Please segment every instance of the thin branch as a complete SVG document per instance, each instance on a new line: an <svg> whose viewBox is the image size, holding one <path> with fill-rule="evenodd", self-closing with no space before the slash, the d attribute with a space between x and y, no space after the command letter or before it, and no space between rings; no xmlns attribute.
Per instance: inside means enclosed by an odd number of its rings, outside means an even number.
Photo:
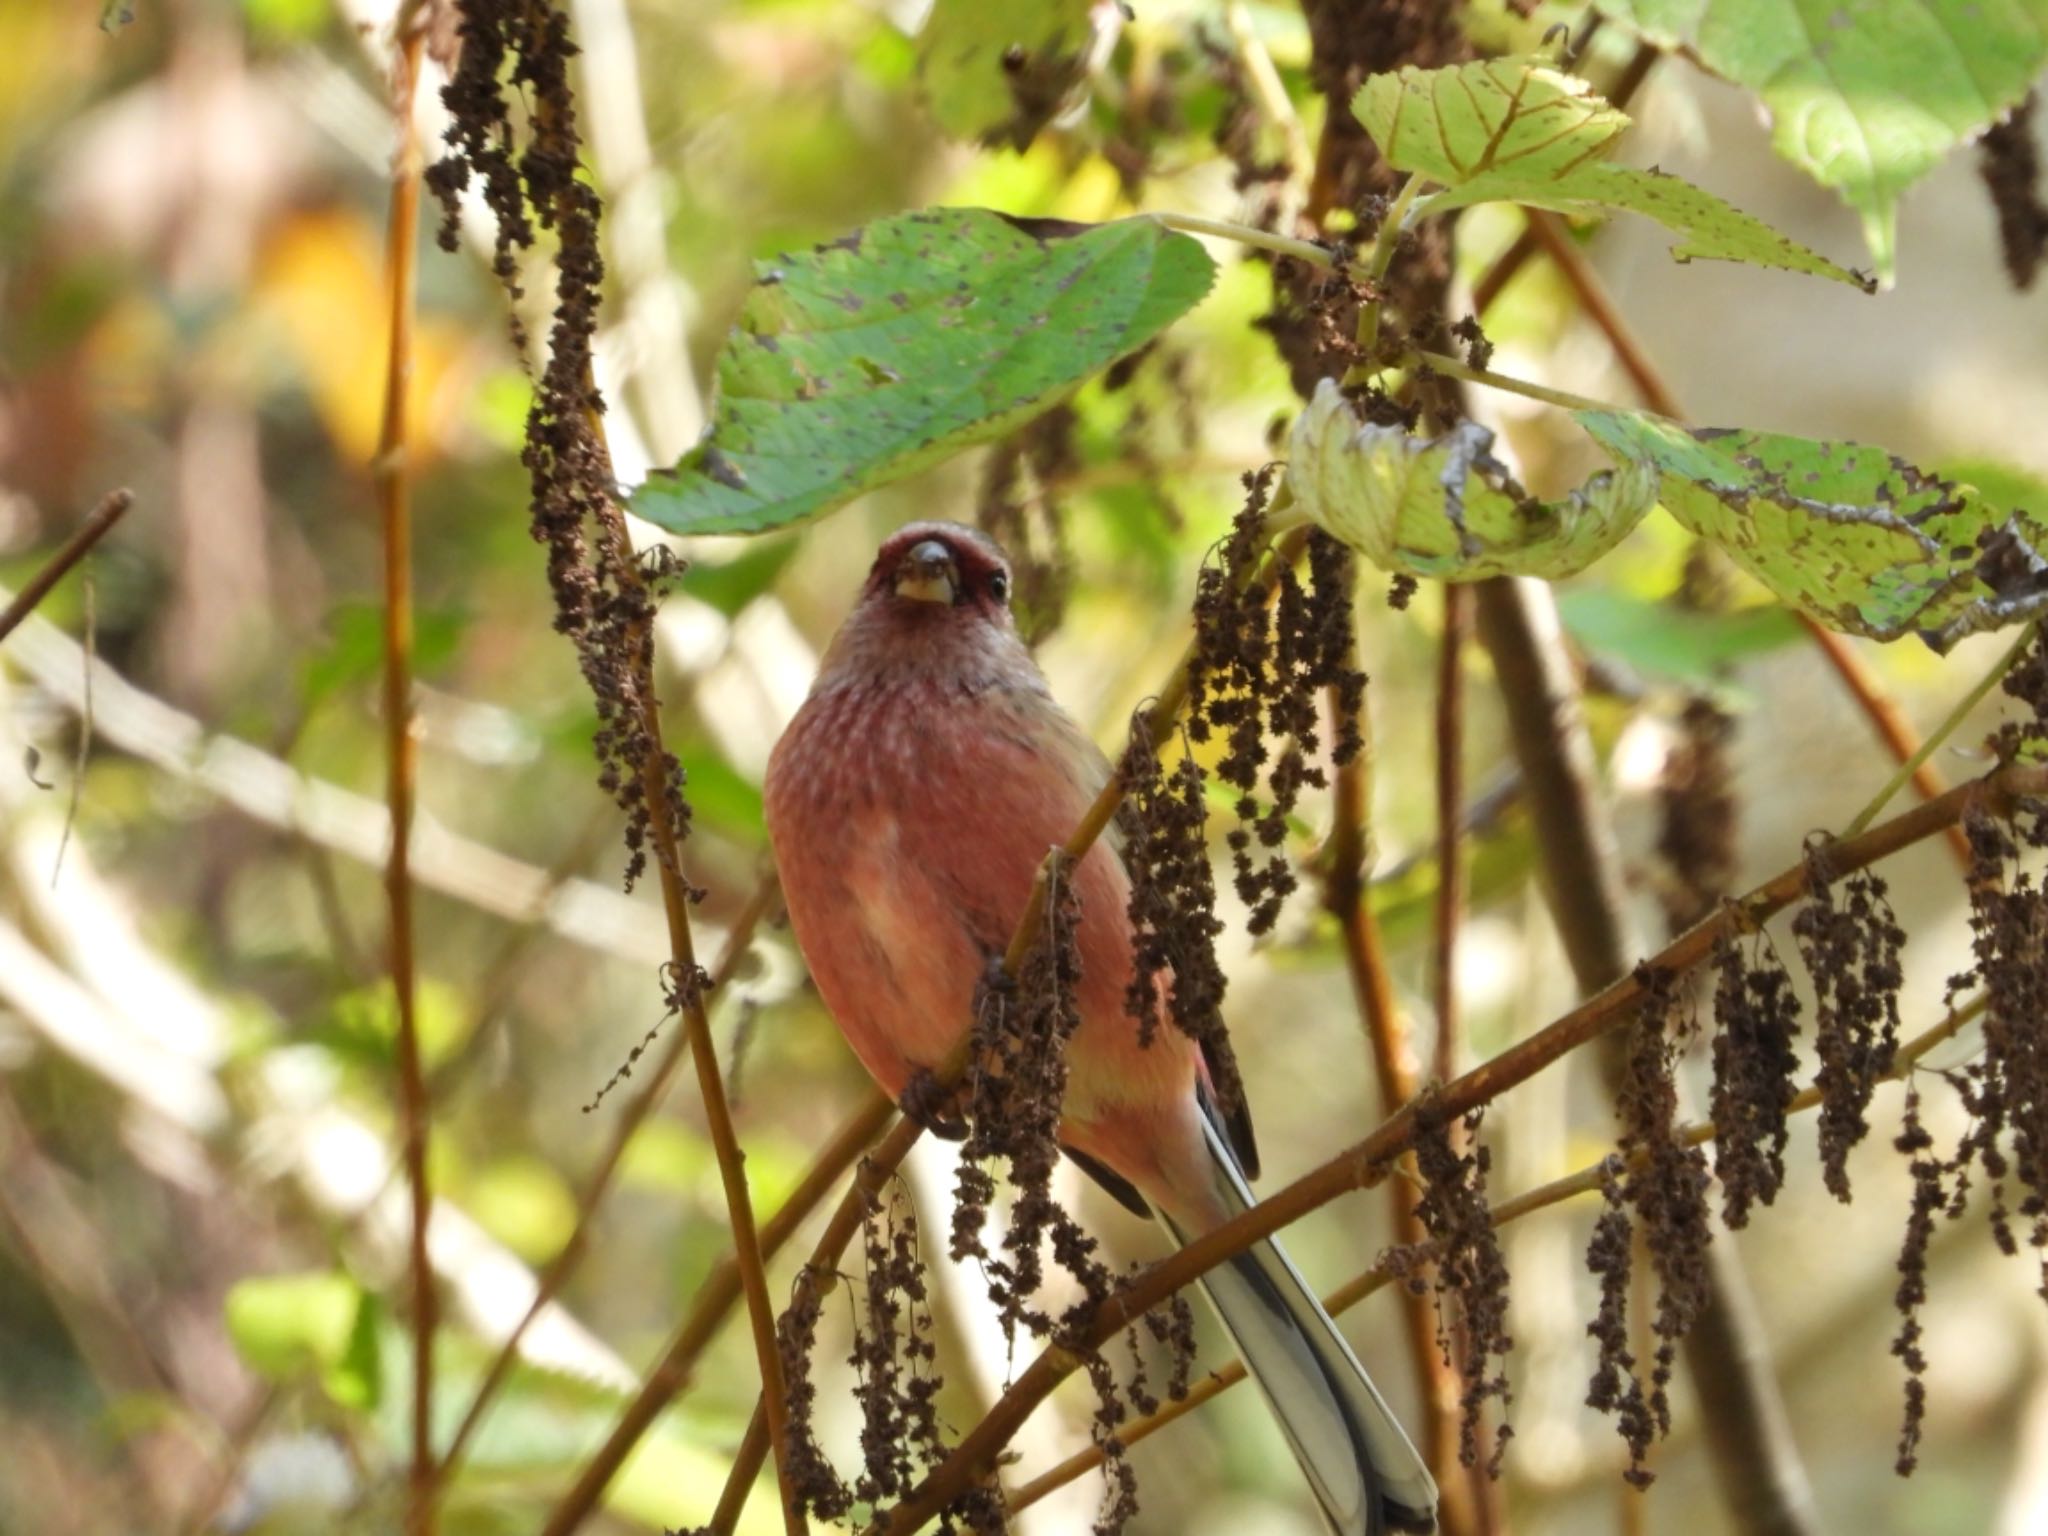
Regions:
<svg viewBox="0 0 2048 1536"><path fill-rule="evenodd" d="M1599 1192L1611 1175L1612 1154L1573 1173L1535 1188L1493 1207L1488 1215L1496 1229L1579 1196ZM1164 1405L1157 1413L1130 1420L1118 1426L1117 1443L1126 1448L1157 1432L1244 1379L1248 1373L1241 1362L1234 1361L1195 1382L1186 1399ZM1980 995L1898 1049L1878 1082L1902 1079L1935 1047L1951 1038L1985 1010L1986 1000ZM1012 1516L1102 1464L1104 1452L1092 1446L1073 1455L1010 1492L1005 1506ZM1324 1296L1324 1307L1335 1317L1377 1292L1394 1279L1394 1270L1378 1264ZM1675 1135L1685 1145L1701 1145L1715 1138L1719 1130L1711 1119L1680 1128ZM1803 1112L1821 1103L1822 1092L1816 1084L1800 1092L1787 1106L1787 1114Z"/></svg>
<svg viewBox="0 0 2048 1536"><path fill-rule="evenodd" d="M1095 1350L1153 1307L1209 1270L1344 1193L1374 1184L1414 1137L1418 1114L1411 1103L1358 1143L1163 1260L1077 1319L1024 1370L986 1416L898 1506L877 1516L874 1536L910 1536L988 1471L1029 1414ZM1448 1084L1432 1103L1432 1114L1456 1118L1483 1106L1579 1048L1618 1029L1632 1018L1646 991L1633 971L1545 1027ZM1868 866L1939 832L1973 809L2007 814L2017 801L2048 797L2048 767L2012 763L1828 849L1828 869L1837 877ZM1708 959L1721 936L1749 929L1807 893L1811 874L1804 859L1683 934L1644 964L1642 971L1677 975Z"/></svg>
<svg viewBox="0 0 2048 1536"><path fill-rule="evenodd" d="M1646 405L1659 414L1679 420L1684 413L1641 340L1623 316L1579 245L1558 215L1538 208L1525 209L1529 230L1537 245L1563 274L1587 317L1603 332L1617 360Z"/></svg>
<svg viewBox="0 0 2048 1536"><path fill-rule="evenodd" d="M1613 403L1557 389L1531 381L1468 365L1448 355L1418 348L1410 351L1407 357L1436 374L1497 389L1570 410L1612 412L1621 409Z"/></svg>
<svg viewBox="0 0 2048 1536"><path fill-rule="evenodd" d="M691 1380L695 1367L742 1293L737 1263L730 1252L715 1265L697 1291L689 1313L602 1446L592 1456L551 1513L541 1536L568 1536L594 1511L613 1477L657 1417ZM763 1257L775 1255L894 1116L894 1106L878 1090L872 1092L821 1151L799 1185L759 1231ZM768 1448L764 1433L757 1449L756 1471Z"/></svg>
<svg viewBox="0 0 2048 1536"><path fill-rule="evenodd" d="M390 97L398 141L392 165L386 261L390 304L382 426L373 471L381 517L384 566L384 712L388 804L392 831L385 880L389 917L389 966L397 1017L396 1049L403 1156L411 1206L409 1262L413 1364L411 1446L406 1519L409 1536L431 1536L435 1527L432 1407L437 1296L427 1245L432 1203L426 1161L430 1108L423 1075L418 1032L410 853L418 764L412 693L414 629L407 422L416 295L421 152L413 126L413 105L425 38L415 5L400 9Z"/></svg>
<svg viewBox="0 0 2048 1536"><path fill-rule="evenodd" d="M1471 588L1465 583L1443 583L1443 631L1440 642L1436 712L1437 887L1435 900L1431 990L1437 1022L1431 1075L1446 1082L1458 1071L1459 1021L1456 976L1457 945L1464 894L1463 841L1464 644L1471 618Z"/></svg>
<svg viewBox="0 0 2048 1536"><path fill-rule="evenodd" d="M1402 235L1404 225L1425 178L1410 174L1383 213L1365 273L1367 291L1356 326L1357 363L1346 378L1346 384L1361 383L1379 368L1377 361L1382 314L1382 288Z"/></svg>
<svg viewBox="0 0 2048 1536"><path fill-rule="evenodd" d="M802 1536L808 1526L796 1505L788 1458L786 1390L775 1329L775 1308L768 1291L764 1261L741 1152L711 1034L689 916L690 889L682 874L679 831L673 818L659 710L652 673L652 646L634 645L634 679L647 749L641 763L643 799L670 936L672 967L690 1055L694 1063L708 1131L719 1168L733 1240L733 1255L753 1337L770 1441L775 1454L786 1530L793 1536ZM600 508L608 536L630 551L622 509L609 499ZM638 580L638 568L628 555L620 560L621 580ZM603 442L593 422L593 437Z"/></svg>
<svg viewBox="0 0 2048 1536"><path fill-rule="evenodd" d="M123 488L108 492L66 542L24 586L0 614L0 643L4 641L40 603L54 587L128 511L133 504L133 492Z"/></svg>
<svg viewBox="0 0 2048 1536"><path fill-rule="evenodd" d="M1334 825L1323 853L1322 903L1338 926L1350 984L1372 1054L1380 1092L1380 1115L1389 1116L1414 1098L1419 1088L1410 1030L1395 997L1378 922L1367 894L1364 870L1369 850L1371 734L1365 710L1360 710L1361 751L1336 770L1333 792ZM1457 1458L1459 1386L1437 1345L1433 1300L1424 1290L1405 1290L1403 1314L1411 1364L1425 1413L1424 1450L1441 1486L1456 1491L1450 1475ZM1418 1215L1419 1189L1410 1179L1389 1182L1388 1191L1395 1241L1407 1248L1427 1237ZM1327 692L1332 715L1341 707L1338 689ZM1453 1515L1444 1522L1455 1530L1467 1524Z"/></svg>
<svg viewBox="0 0 2048 1536"><path fill-rule="evenodd" d="M1294 106L1270 54L1258 34L1244 0L1229 0L1224 9L1225 26L1252 97L1262 114L1278 129L1285 141L1290 189L1303 181L1312 169L1313 152Z"/></svg>
<svg viewBox="0 0 2048 1536"><path fill-rule="evenodd" d="M1143 215L1170 229L1232 241L1245 246L1291 257L1325 270L1342 270L1346 264L1342 251L1322 243L1286 236L1251 226L1179 212L1154 210Z"/></svg>
<svg viewBox="0 0 2048 1536"><path fill-rule="evenodd" d="M610 1138L576 1200L577 1219L567 1240L538 1278L538 1288L524 1315L505 1339L478 1388L443 1457L438 1475L443 1482L452 1476L494 1396L507 1380L521 1341L529 1327L570 1278L587 1247L596 1213L633 1137L661 1101L690 1044L687 1031L672 1031L665 1049L644 1086L619 1117ZM751 945L755 929L774 900L778 886L772 876L762 880L735 923L705 988L714 995L728 984Z"/></svg>
<svg viewBox="0 0 2048 1536"><path fill-rule="evenodd" d="M1943 720L1900 765L1894 775L1851 822L1846 830L1851 834L1861 830L1877 816L1908 780L1915 780L1933 753L1961 724L1989 692L2013 667L2038 634L2038 620L2024 625L2013 644L1971 689L1966 692Z"/></svg>

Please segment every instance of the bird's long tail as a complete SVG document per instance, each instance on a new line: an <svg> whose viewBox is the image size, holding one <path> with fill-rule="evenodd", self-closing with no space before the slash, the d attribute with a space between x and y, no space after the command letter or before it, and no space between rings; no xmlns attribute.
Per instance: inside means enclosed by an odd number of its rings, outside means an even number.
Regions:
<svg viewBox="0 0 2048 1536"><path fill-rule="evenodd" d="M1434 1532L1438 1492L1428 1469L1334 1324L1291 1261L1276 1244L1264 1240L1204 1276L1203 1288L1272 1410L1332 1529L1340 1536L1379 1536L1391 1532ZM1202 1120L1216 1175L1217 1192L1230 1215L1249 1207L1254 1197L1206 1101ZM1169 1232L1183 1245L1190 1238L1171 1219L1161 1217Z"/></svg>

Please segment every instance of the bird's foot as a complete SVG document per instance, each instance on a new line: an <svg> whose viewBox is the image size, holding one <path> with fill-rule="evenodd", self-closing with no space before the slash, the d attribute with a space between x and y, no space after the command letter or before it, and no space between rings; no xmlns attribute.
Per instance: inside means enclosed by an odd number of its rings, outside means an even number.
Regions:
<svg viewBox="0 0 2048 1536"><path fill-rule="evenodd" d="M966 1096L961 1086L944 1086L929 1068L919 1067L912 1072L899 1102L901 1112L924 1131L947 1141L964 1141L970 1133L966 1113Z"/></svg>

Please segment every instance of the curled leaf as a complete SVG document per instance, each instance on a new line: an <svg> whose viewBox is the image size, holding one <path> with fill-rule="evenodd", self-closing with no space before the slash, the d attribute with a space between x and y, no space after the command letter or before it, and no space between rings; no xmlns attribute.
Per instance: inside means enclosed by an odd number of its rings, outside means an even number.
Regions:
<svg viewBox="0 0 2048 1536"><path fill-rule="evenodd" d="M1311 520L1385 570L1423 578L1467 582L1505 574L1560 578L1584 569L1618 544L1654 504L1657 479L1648 466L1624 462L1615 472L1602 472L1566 498L1550 503L1529 496L1492 454L1494 433L1474 422L1462 422L1444 437L1431 439L1361 421L1333 381L1324 380L1291 433L1288 482L1297 503Z"/></svg>
<svg viewBox="0 0 2048 1536"><path fill-rule="evenodd" d="M1998 506L1972 485L1935 474L1875 447L1735 429L1689 429L1644 413L1582 411L1576 417L1618 466L1637 465L1655 471L1660 502L1680 523L1718 544L1779 598L1832 628L1887 641L1915 631L1934 649L1944 652L1965 636L2022 621L2048 611L2048 523L2025 509Z"/></svg>

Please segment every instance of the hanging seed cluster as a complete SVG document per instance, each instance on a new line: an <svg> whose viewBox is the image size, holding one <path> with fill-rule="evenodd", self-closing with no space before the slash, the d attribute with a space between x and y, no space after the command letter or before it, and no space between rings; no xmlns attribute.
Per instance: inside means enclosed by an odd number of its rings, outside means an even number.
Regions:
<svg viewBox="0 0 2048 1536"><path fill-rule="evenodd" d="M1041 1248L1049 1237L1073 1262L1078 1278L1099 1280L1093 1246L1053 1197L1051 1181L1060 1156L1058 1134L1067 1081L1067 1045L1080 1024L1079 897L1061 867L1049 873L1041 932L1013 983L994 965L976 1000L967 1109L968 1129L956 1188L950 1252L956 1260L972 1257L989 1273L991 1294L1012 1340L1019 1325L1037 1334L1049 1330L1052 1322L1033 1302L1043 1279ZM989 1254L982 1235L997 1187L991 1166L1006 1161L1015 1198L999 1256Z"/></svg>
<svg viewBox="0 0 2048 1536"><path fill-rule="evenodd" d="M1586 1400L1593 1409L1613 1416L1619 1434L1630 1453L1630 1465L1624 1475L1635 1486L1644 1487L1652 1480L1644 1463L1656 1436L1656 1426L1638 1373L1628 1323L1634 1252L1633 1227L1623 1182L1624 1159L1613 1155L1603 1164L1600 1188L1604 1206L1595 1224L1587 1253L1587 1268L1599 1284L1599 1304L1587 1333L1596 1341L1597 1357Z"/></svg>
<svg viewBox="0 0 2048 1536"><path fill-rule="evenodd" d="M1897 997L1904 978L1900 957L1906 937L1889 904L1887 882L1867 869L1842 880L1838 894L1829 877L1824 844L1809 847L1809 898L1791 924L1815 991L1815 1035L1821 1092L1820 1143L1824 1183L1840 1201L1851 1199L1846 1159L1868 1132L1867 1110L1878 1080L1888 1071L1898 1044L1899 1020Z"/></svg>
<svg viewBox="0 0 2048 1536"><path fill-rule="evenodd" d="M1461 1376L1460 1459L1469 1468L1481 1460L1480 1433L1487 1400L1497 1398L1504 1413L1485 1464L1489 1476L1498 1477L1512 1428L1504 1414L1512 1399L1504 1364L1513 1342L1508 1329L1509 1275L1486 1196L1491 1152L1480 1140L1480 1115L1465 1118L1462 1138L1469 1151L1458 1152L1449 1123L1426 1103L1418 1107L1414 1150L1425 1189L1415 1208L1434 1253L1439 1349Z"/></svg>
<svg viewBox="0 0 2048 1536"><path fill-rule="evenodd" d="M578 50L568 35L568 17L546 0L460 0L461 57L442 97L451 114L447 155L428 170L425 182L442 203L441 246L458 248L460 194L475 181L496 218L494 270L513 301L519 299L518 256L534 248L543 229L556 235L554 313L545 361L528 417L523 461L529 473L532 535L546 547L556 627L573 641L596 704L599 783L626 815L627 887L644 872L651 833L648 793L663 797L679 842L690 825L681 766L650 730L655 592L634 559L616 497L609 456L596 425L604 410L590 361L604 271L598 241L601 201L579 171L581 144L569 67ZM512 339L524 356L527 341L514 314ZM515 125L513 101L523 101L524 130Z"/></svg>
<svg viewBox="0 0 2048 1536"><path fill-rule="evenodd" d="M1895 1464L1898 1475L1908 1476L1916 1469L1926 1407L1925 1373L1928 1365L1918 1311L1928 1298L1928 1257L1938 1217L1946 1212L1952 1219L1961 1214L1966 1191L1957 1166L1935 1154L1933 1139L1923 1125L1918 1085L1909 1083L1896 1149L1908 1158L1913 1190L1907 1226L1897 1267L1900 1277L1894 1300L1902 1320L1891 1349L1906 1371L1901 1429Z"/></svg>
<svg viewBox="0 0 2048 1536"><path fill-rule="evenodd" d="M1790 1106L1797 1093L1799 1002L1790 976L1768 938L1759 933L1748 954L1738 939L1725 932L1717 940L1712 961L1715 978L1713 1008L1717 1029L1712 1045L1710 1112L1715 1126L1714 1167L1722 1195L1722 1214L1730 1229L1744 1228L1754 1205L1771 1205L1785 1182Z"/></svg>
<svg viewBox="0 0 2048 1536"><path fill-rule="evenodd" d="M1728 891L1735 876L1737 809L1729 752L1735 719L1705 696L1694 696L1685 704L1678 721L1678 740L1668 755L1659 786L1659 829L1657 849L1669 878L1658 892L1669 926L1675 934L1711 915Z"/></svg>
<svg viewBox="0 0 2048 1536"><path fill-rule="evenodd" d="M1608 1205L1596 1226L1587 1263L1601 1282L1601 1307L1590 1329L1600 1352L1587 1400L1592 1407L1613 1414L1632 1461L1625 1476L1638 1487L1652 1480L1644 1461L1652 1439L1670 1433L1669 1390L1679 1345L1709 1296L1709 1173L1704 1152L1680 1139L1675 1063L1680 1043L1678 1009L1671 975L1644 967L1635 976L1645 995L1627 1035L1627 1054L1617 1106L1622 1125L1618 1149L1625 1169L1604 1191ZM1659 1284L1651 1329L1656 1341L1646 1381L1627 1343L1627 1303L1632 1229L1638 1225Z"/></svg>
<svg viewBox="0 0 2048 1536"><path fill-rule="evenodd" d="M819 1287L805 1278L792 1305L778 1321L778 1338L789 1397L789 1451L795 1498L801 1510L827 1520L840 1520L857 1504L874 1504L908 1494L924 1471L941 1460L945 1449L935 1401L943 1383L938 1373L928 1289L915 1214L898 1183L889 1184L887 1196L868 1194L863 1215L864 1276L854 1343L847 1362L856 1370L862 1469L851 1485L838 1474L815 1437L816 1393L810 1370L822 1306Z"/></svg>
<svg viewBox="0 0 2048 1536"><path fill-rule="evenodd" d="M2048 823L2037 817L2018 827L1979 814L1964 821L1972 852L1969 886L1974 967L1950 982L1951 997L1973 983L1985 992L1984 1052L1952 1077L1974 1122L1957 1156L1965 1163L1976 1161L1990 1180L1990 1224L2001 1249L2013 1255L2022 1241L2037 1250L2048 1250L2048 1031L2048 896L2036 876L2019 868L2020 848L2048 848ZM2007 1190L2018 1185L2017 1205ZM2044 1274L2043 1295L2048 1298L2048 1274ZM2015 1217L2026 1228L2015 1232Z"/></svg>
<svg viewBox="0 0 2048 1536"><path fill-rule="evenodd" d="M1082 468L1076 438L1078 416L1071 404L1060 403L997 444L985 460L975 507L976 523L1002 546L1010 559L1013 583L1012 606L1021 636L1033 646L1059 626L1072 588L1074 575L1061 487Z"/></svg>
<svg viewBox="0 0 2048 1536"><path fill-rule="evenodd" d="M1214 945L1224 926L1215 913L1216 891L1204 833L1207 820L1203 775L1190 752L1184 752L1170 774L1164 772L1153 742L1149 710L1141 709L1133 720L1120 774L1126 789L1123 820L1124 860L1132 884L1127 911L1133 936L1134 964L1124 1008L1138 1024L1140 1044L1150 1044L1162 1014L1161 979L1165 980L1164 1017L1201 1047L1225 1119L1241 1112L1244 1101L1242 1081L1222 1011L1227 982Z"/></svg>
<svg viewBox="0 0 2048 1536"><path fill-rule="evenodd" d="M1355 665L1352 641L1353 563L1348 549L1319 531L1310 535L1307 586L1283 560L1261 565L1265 543L1264 516L1271 485L1271 469L1246 477L1248 497L1218 562L1203 568L1195 600L1196 648L1189 670L1189 737L1198 744L1221 737L1227 749L1215 772L1235 792L1239 824L1229 835L1236 891L1250 910L1249 929L1254 935L1270 931L1298 880L1284 846L1289 820L1305 787L1326 787L1326 771L1313 760L1320 751L1318 690L1334 691L1337 721L1332 757L1340 766L1356 755L1362 742L1357 722L1367 678Z"/></svg>
<svg viewBox="0 0 2048 1536"><path fill-rule="evenodd" d="M1981 1177L1989 1186L1991 1232L2000 1249L2010 1257L2024 1244L2040 1255L2048 1251L2048 1047L2040 1023L2048 1014L2048 896L2037 874L2021 868L2022 855L2048 850L2048 821L2036 807L2024 807L2006 822L1978 807L1963 820L1972 858L1968 874L1973 965L1948 984L1949 1005L1976 989L1982 992L1983 1049L1962 1066L1942 1074L1957 1092L1970 1119L1953 1152L1943 1157L1924 1123L1918 1083L1910 1083L1896 1149L1907 1158L1913 1189L1899 1261L1895 1303L1901 1322L1891 1348L1906 1373L1896 1468L1904 1476L1916 1466L1927 1400L1924 1376L1928 1365L1919 1313L1928 1297L1928 1255L1939 1219L1959 1220L1966 1212L1973 1183ZM2038 636L2001 684L2026 712L1994 733L1990 744L2002 762L2048 751L2048 651ZM2048 1299L2048 1263L2044 1263L2042 1294Z"/></svg>
<svg viewBox="0 0 2048 1536"><path fill-rule="evenodd" d="M977 998L966 1136L956 1188L950 1253L980 1262L1007 1335L1013 1344L1018 1330L1080 1350L1098 1401L1092 1436L1104 1454L1105 1502L1096 1530L1113 1535L1138 1511L1135 1477L1115 1432L1133 1413L1157 1411L1139 1348L1138 1323L1127 1333L1135 1368L1125 1384L1100 1352L1083 1349L1079 1326L1115 1292L1119 1278L1099 1256L1097 1243L1057 1201L1050 1186L1060 1155L1058 1131L1067 1078L1066 1046L1079 1025L1079 897L1057 870L1049 881L1042 934L1013 983L995 966ZM1142 1318L1142 1328L1170 1352L1168 1395L1184 1399L1194 1356L1194 1317L1185 1298L1177 1295ZM1046 1252L1079 1286L1080 1298L1057 1318L1039 1301ZM991 1253L982 1237L998 1186L990 1167L999 1159L1008 1163L1012 1205L997 1253ZM955 1511L973 1530L972 1510Z"/></svg>
<svg viewBox="0 0 2048 1536"><path fill-rule="evenodd" d="M2048 248L2048 204L2042 200L2040 169L2032 122L2037 96L2031 92L1979 140L1979 169L1997 217L2004 262L2013 287L2024 291L2032 286Z"/></svg>

